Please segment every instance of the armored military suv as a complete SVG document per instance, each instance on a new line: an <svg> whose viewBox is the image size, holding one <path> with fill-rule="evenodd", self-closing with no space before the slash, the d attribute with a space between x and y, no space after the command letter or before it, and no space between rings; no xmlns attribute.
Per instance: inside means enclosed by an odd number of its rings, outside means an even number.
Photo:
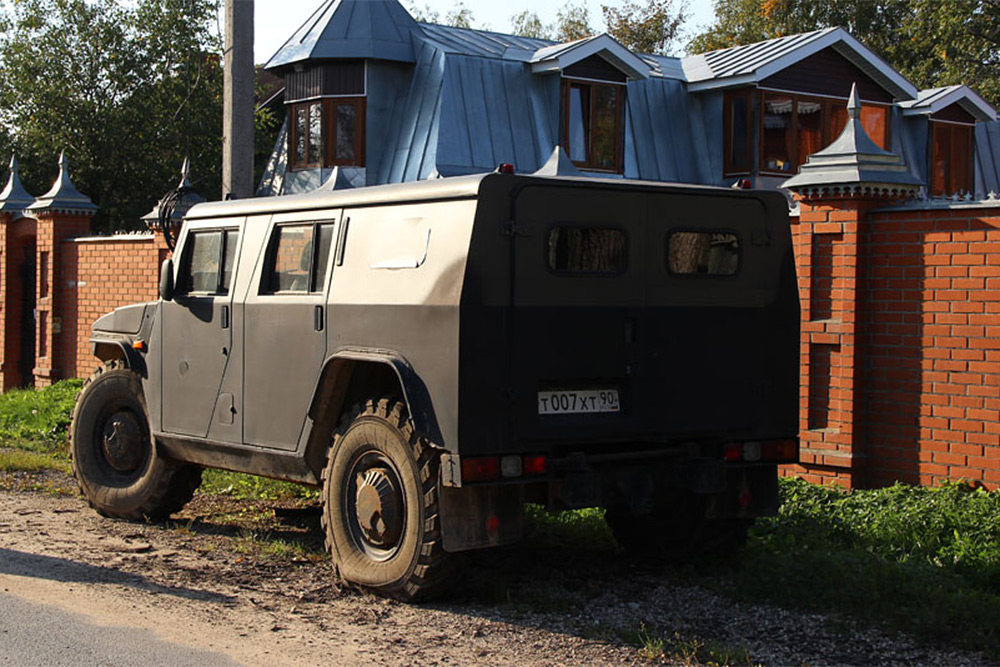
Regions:
<svg viewBox="0 0 1000 667"><path fill-rule="evenodd" d="M134 519L166 517L191 499L204 467L221 468L322 487L323 525L336 570L343 579L404 600L433 595L447 583L454 552L510 543L520 537L525 502L556 508L604 507L613 532L627 550L658 559L737 550L751 519L777 510L777 464L797 461L799 312L786 200L780 194L624 181L496 173L407 184L198 205L187 214L174 256L163 264L159 301L117 309L94 323L93 351L103 362L78 397L72 428L73 467L84 496L103 515Z"/></svg>

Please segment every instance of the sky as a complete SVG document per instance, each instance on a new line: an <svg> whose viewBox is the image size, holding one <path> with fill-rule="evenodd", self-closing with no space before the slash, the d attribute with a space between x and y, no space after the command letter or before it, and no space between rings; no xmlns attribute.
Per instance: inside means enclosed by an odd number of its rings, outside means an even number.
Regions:
<svg viewBox="0 0 1000 667"><path fill-rule="evenodd" d="M255 0L255 62L262 64L269 59L322 2L322 0ZM502 32L510 31L510 17L526 10L535 11L544 23L554 23L558 10L566 4L566 0L463 0L466 7L473 12L474 26ZM689 0L689 9L691 16L685 27L690 36L709 24L713 16L711 0ZM402 0L404 6L414 5L425 12L428 8L443 17L456 6L456 0L416 0L408 5L408 0ZM617 0L586 0L590 15L591 25L603 32L604 26L601 4L618 4Z"/></svg>

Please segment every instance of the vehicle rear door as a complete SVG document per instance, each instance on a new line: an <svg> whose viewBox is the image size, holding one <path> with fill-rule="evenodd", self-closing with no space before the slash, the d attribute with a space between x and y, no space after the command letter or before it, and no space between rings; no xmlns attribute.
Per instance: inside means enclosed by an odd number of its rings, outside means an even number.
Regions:
<svg viewBox="0 0 1000 667"><path fill-rule="evenodd" d="M643 310L645 299L644 263L647 240L646 203L643 194L620 189L603 191L580 184L554 185L529 185L516 194L515 211L513 302L510 329L512 337L510 370L514 399L513 424L518 437L541 440L607 438L623 432L623 424L636 415L630 381L639 368L635 340L644 333Z"/></svg>
<svg viewBox="0 0 1000 667"><path fill-rule="evenodd" d="M341 211L327 212L318 217L316 213L278 214L272 220L266 251L256 271L244 308L244 440L250 444L284 450L295 450L305 425L309 406L325 359L327 340L327 311L326 300L332 267L332 251Z"/></svg>
<svg viewBox="0 0 1000 667"><path fill-rule="evenodd" d="M790 320L796 316L794 304L785 305L777 299L784 263L790 258L784 202L777 202L773 215L763 201L747 193L676 188L658 188L546 184L522 189L516 200L514 283L511 344L514 427L518 438L548 442L631 441L755 431L772 412L767 404L779 399L781 382L774 381L774 370L797 349Z"/></svg>

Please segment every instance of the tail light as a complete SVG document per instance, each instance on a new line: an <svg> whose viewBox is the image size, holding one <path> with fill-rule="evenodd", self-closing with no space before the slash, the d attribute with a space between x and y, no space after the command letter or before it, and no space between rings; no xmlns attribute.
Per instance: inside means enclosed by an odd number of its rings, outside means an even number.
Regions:
<svg viewBox="0 0 1000 667"><path fill-rule="evenodd" d="M504 478L509 479L544 475L547 471L547 460L545 455L510 455L502 457L483 457L461 459L462 481L467 482L489 481Z"/></svg>
<svg viewBox="0 0 1000 667"><path fill-rule="evenodd" d="M500 476L500 461L499 457L483 457L475 458L463 459L461 463L463 481L484 481L498 479Z"/></svg>

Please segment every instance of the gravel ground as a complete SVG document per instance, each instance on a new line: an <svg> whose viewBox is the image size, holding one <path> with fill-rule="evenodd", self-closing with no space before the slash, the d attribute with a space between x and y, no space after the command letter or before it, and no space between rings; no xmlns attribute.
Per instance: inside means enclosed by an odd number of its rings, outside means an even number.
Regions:
<svg viewBox="0 0 1000 667"><path fill-rule="evenodd" d="M536 534L517 546L469 555L458 589L445 601L419 606L382 599L336 584L324 557L317 508L200 495L176 520L162 524L137 524L100 518L79 497L15 489L39 485L8 477L0 494L0 588L21 598L94 614L109 613L108 622L121 622L120 607L131 624L198 648L220 649L242 664L366 664L627 665L631 664L834 665L989 665L984 656L925 644L910 636L892 636L845 619L735 602L698 584L705 578L677 571L659 572L631 564L609 544L566 545ZM42 486L71 488L71 480L49 479Z"/></svg>

